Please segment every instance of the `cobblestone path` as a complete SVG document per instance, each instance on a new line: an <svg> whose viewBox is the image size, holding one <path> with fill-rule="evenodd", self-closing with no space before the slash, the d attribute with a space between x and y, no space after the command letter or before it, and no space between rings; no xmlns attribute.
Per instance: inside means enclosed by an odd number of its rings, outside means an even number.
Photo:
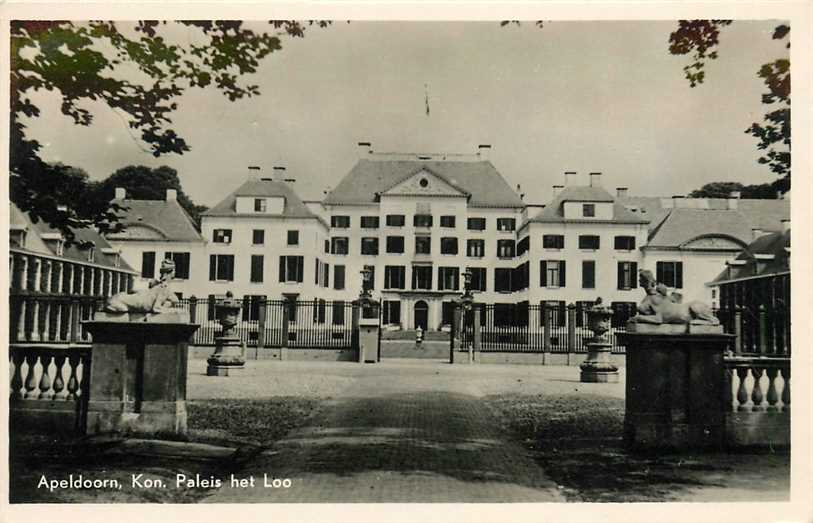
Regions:
<svg viewBox="0 0 813 523"><path fill-rule="evenodd" d="M241 502L520 502L564 501L557 488L524 450L502 433L490 412L464 380L427 379L413 380L378 372L355 382L337 398L330 400L310 423L290 434L270 451L259 456L235 477L255 477L255 487L232 487L228 482L205 501L218 503ZM268 488L264 486L264 474L270 478L291 478L291 488Z"/></svg>

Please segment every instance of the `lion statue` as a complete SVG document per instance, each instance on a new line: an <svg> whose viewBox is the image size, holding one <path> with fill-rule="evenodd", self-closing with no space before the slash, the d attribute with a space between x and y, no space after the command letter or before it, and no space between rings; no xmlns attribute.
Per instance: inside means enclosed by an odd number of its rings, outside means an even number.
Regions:
<svg viewBox="0 0 813 523"><path fill-rule="evenodd" d="M715 316L709 306L699 301L691 301L687 303L682 303L682 295L674 291L670 296L666 286L657 282L651 271L647 270L639 270L639 283L646 293L646 296L637 307L638 314L630 320L637 323L658 324L682 324L705 325L719 325L719 321Z"/></svg>
<svg viewBox="0 0 813 523"><path fill-rule="evenodd" d="M149 288L132 293L124 292L116 294L108 299L102 310L111 313L140 313L155 314L168 311L176 306L179 302L178 298L169 288L168 283L174 276L175 269L174 262L170 260L164 260L161 266L159 279L151 281Z"/></svg>

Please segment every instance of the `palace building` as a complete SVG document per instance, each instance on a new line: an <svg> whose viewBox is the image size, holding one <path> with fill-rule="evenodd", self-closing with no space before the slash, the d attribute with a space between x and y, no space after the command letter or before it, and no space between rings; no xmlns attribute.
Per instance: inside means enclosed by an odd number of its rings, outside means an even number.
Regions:
<svg viewBox="0 0 813 523"><path fill-rule="evenodd" d="M745 200L734 194L728 199L634 197L623 187L612 193L603 187L602 173L590 173L588 184L578 184L576 173L565 173L563 184L553 186L553 199L544 205L529 205L489 160L490 145L481 145L475 154L410 154L373 152L370 143L361 142L359 161L320 202L304 202L295 192L295 182L281 166L266 174L252 167L244 183L203 215L199 234L170 193L167 201L146 204L126 199L128 232L109 239L146 279L154 269L155 260L164 257L183 260L179 290L186 296L215 297L231 291L238 297L274 299L348 301L359 296L362 269L371 268L374 295L383 301L382 322L392 327L438 329L451 322L454 301L463 291L462 275L469 270L477 302L499 304L538 303L583 305L599 297L619 310L630 311L641 298L637 280L638 269L651 269L658 279L688 299L715 300L716 290L705 285L758 234L781 230L781 220L789 218L789 200Z"/></svg>

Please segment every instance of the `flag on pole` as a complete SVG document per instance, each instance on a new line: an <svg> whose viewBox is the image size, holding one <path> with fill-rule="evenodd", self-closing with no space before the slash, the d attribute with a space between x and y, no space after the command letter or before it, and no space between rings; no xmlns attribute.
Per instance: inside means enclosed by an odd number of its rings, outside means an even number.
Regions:
<svg viewBox="0 0 813 523"><path fill-rule="evenodd" d="M425 111L427 116L431 115L430 114L429 98L428 93L428 84L425 84Z"/></svg>

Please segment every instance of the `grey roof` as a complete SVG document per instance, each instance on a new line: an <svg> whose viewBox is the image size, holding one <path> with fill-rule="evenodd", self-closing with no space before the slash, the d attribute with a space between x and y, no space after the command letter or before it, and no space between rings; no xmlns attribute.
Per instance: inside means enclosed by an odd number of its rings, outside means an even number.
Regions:
<svg viewBox="0 0 813 523"><path fill-rule="evenodd" d="M737 239L744 245L752 238L752 231L747 220L740 211L731 210L691 209L680 208L671 210L663 221L655 228L650 230L649 239L646 248L676 248L700 236L711 235L725 236Z"/></svg>
<svg viewBox="0 0 813 523"><path fill-rule="evenodd" d="M790 255L789 251L791 236L790 230L783 232L775 232L761 236L753 241L738 255L736 259L746 261L744 265L731 265L721 272L710 284L713 285L725 282L760 276L767 276L789 272L790 268ZM763 263L759 263L755 256L759 254L773 255L773 258Z"/></svg>
<svg viewBox="0 0 813 523"><path fill-rule="evenodd" d="M126 209L117 213L125 227L129 224L145 225L160 233L165 241L203 242L203 238L195 227L194 221L176 200L146 200L124 199L126 200L112 200ZM127 237L113 233L107 235L112 239L126 241Z"/></svg>
<svg viewBox="0 0 813 523"><path fill-rule="evenodd" d="M250 178L236 190L212 208L201 214L205 216L230 216L239 215L236 211L236 200L238 196L279 197L284 198L284 208L281 216L289 218L318 218L315 214L310 211L305 204L293 190L288 183L264 179Z"/></svg>
<svg viewBox="0 0 813 523"><path fill-rule="evenodd" d="M604 189L600 187L578 186L571 186L563 189L557 197L533 218L529 222L552 223L560 223L576 221L581 222L595 222L595 219L589 219L565 220L563 212L563 203L570 201L597 202L613 202L613 217L610 221L615 223L643 224L648 223L648 219L626 209L620 204Z"/></svg>
<svg viewBox="0 0 813 523"><path fill-rule="evenodd" d="M132 268L120 256L116 267L115 255L103 253L102 250L111 247L107 240L92 227L86 228L69 228L74 233L76 242L91 242L96 249L94 255L94 264L122 271L134 272ZM10 208L10 224L25 226L39 235L53 233L60 233L60 231L41 220L34 223L27 212L22 211L12 202ZM62 256L57 254L53 242L45 241L45 245L48 250L45 254L78 262L88 263L88 248L81 248L78 244L64 245Z"/></svg>
<svg viewBox="0 0 813 523"><path fill-rule="evenodd" d="M327 205L343 205L376 203L379 194L391 188L424 169L428 170L440 177L453 186L470 195L469 205L476 207L499 207L520 208L524 206L523 202L489 161L374 159L361 159L327 196L323 203Z"/></svg>

